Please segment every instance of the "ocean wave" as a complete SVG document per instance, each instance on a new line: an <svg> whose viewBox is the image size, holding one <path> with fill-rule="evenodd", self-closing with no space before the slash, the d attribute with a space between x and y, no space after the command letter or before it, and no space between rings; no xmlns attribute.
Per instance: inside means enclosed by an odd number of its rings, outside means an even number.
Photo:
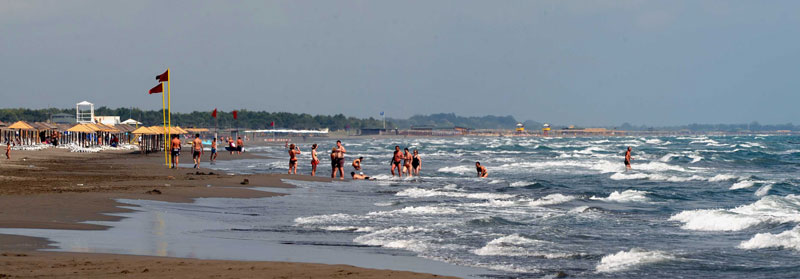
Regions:
<svg viewBox="0 0 800 279"><path fill-rule="evenodd" d="M739 177L734 175L728 174L718 174L713 177L708 179L709 182L719 182L724 181L735 180L739 179Z"/></svg>
<svg viewBox="0 0 800 279"><path fill-rule="evenodd" d="M347 214L339 213L334 214L321 215L302 217L295 218L294 222L297 224L302 225L315 224L332 223L355 220L359 217Z"/></svg>
<svg viewBox="0 0 800 279"><path fill-rule="evenodd" d="M743 242L738 245L738 248L747 250L769 248L778 248L791 249L800 251L800 225L790 230L785 231L778 234L766 233L760 233L748 240Z"/></svg>
<svg viewBox="0 0 800 279"><path fill-rule="evenodd" d="M461 174L463 175L475 172L475 168L470 166L465 166L461 166L443 167L438 169L437 171L439 172L450 173Z"/></svg>
<svg viewBox="0 0 800 279"><path fill-rule="evenodd" d="M481 256L526 256L541 257L549 259L572 257L572 254L552 250L557 244L550 242L541 240L537 240L524 237L517 234L512 234L491 240L484 247L471 251L475 254Z"/></svg>
<svg viewBox="0 0 800 279"><path fill-rule="evenodd" d="M424 228L411 226L409 227L395 227L379 230L363 235L356 237L353 242L366 245L377 246L388 248L408 250L420 253L429 250L429 244L414 237L415 234L430 232L432 230Z"/></svg>
<svg viewBox="0 0 800 279"><path fill-rule="evenodd" d="M675 260L676 257L663 251L656 250L652 251L648 251L638 248L633 248L628 251L621 251L617 253L605 256L601 259L600 263L595 267L598 272L615 272L627 270L638 267L642 265Z"/></svg>
<svg viewBox="0 0 800 279"><path fill-rule="evenodd" d="M742 180L744 181L740 181L733 184L729 189L732 190L747 188L757 185L755 184L761 182L750 180Z"/></svg>
<svg viewBox="0 0 800 279"><path fill-rule="evenodd" d="M418 188L409 188L401 191L396 194L398 196L404 196L414 198L433 197L440 196L453 197L457 197L473 199L509 199L515 197L515 195L506 194L486 193L474 193L452 192L445 191L424 189Z"/></svg>
<svg viewBox="0 0 800 279"><path fill-rule="evenodd" d="M793 195L782 196L766 196L751 204L741 206L731 209L709 209L687 210L670 217L670 221L677 221L685 224L681 227L686 230L709 231L739 231L764 223L777 223L800 222L800 196Z"/></svg>
<svg viewBox="0 0 800 279"><path fill-rule="evenodd" d="M755 196L762 197L767 195L772 188L773 185L772 184L768 184L761 187L754 193Z"/></svg>
<svg viewBox="0 0 800 279"><path fill-rule="evenodd" d="M650 192L643 191L633 190L626 190L622 192L615 191L611 193L608 197L604 198L593 196L589 199L600 200L610 202L621 202L625 203L630 202L648 202L649 198L645 196Z"/></svg>
<svg viewBox="0 0 800 279"><path fill-rule="evenodd" d="M456 214L459 212L453 208L449 208L430 206L420 206L418 207L410 206L405 208L389 211L382 211L370 212L366 215L373 216L394 215L398 214L411 215L449 215Z"/></svg>
<svg viewBox="0 0 800 279"><path fill-rule="evenodd" d="M697 181L701 181L706 180L706 178L698 175L694 175L690 177L670 176L659 174L635 173L630 174L624 173L615 173L608 178L615 180L650 180L657 181L678 182Z"/></svg>
<svg viewBox="0 0 800 279"><path fill-rule="evenodd" d="M535 184L535 182L523 181L516 181L512 183L511 182L509 186L512 187L524 187L526 186Z"/></svg>
<svg viewBox="0 0 800 279"><path fill-rule="evenodd" d="M574 200L577 197L573 196L560 194L556 193L557 194L551 194L546 196L529 202L528 204L532 206L539 206L552 205L564 203Z"/></svg>

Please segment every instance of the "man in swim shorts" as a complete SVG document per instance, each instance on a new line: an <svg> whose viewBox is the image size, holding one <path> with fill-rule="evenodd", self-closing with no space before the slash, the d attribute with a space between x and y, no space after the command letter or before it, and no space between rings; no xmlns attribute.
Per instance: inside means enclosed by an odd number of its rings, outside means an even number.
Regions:
<svg viewBox="0 0 800 279"><path fill-rule="evenodd" d="M392 161L390 162L391 164L391 172L394 177L395 175L395 169L397 169L398 175L398 176L402 177L402 172L401 161L403 157L402 153L399 146L395 146L395 149Z"/></svg>
<svg viewBox="0 0 800 279"><path fill-rule="evenodd" d="M630 170L631 168L631 163L630 161L634 159L631 156L631 152L632 150L630 146L627 149L625 156L624 163L626 167L626 170Z"/></svg>
<svg viewBox="0 0 800 279"><path fill-rule="evenodd" d="M345 163L345 156L346 150L343 146L340 140L337 140L336 145L337 145L336 150L337 155L336 156L337 161L338 159L337 166L340 175L340 179L344 180L343 167Z"/></svg>
<svg viewBox="0 0 800 279"><path fill-rule="evenodd" d="M203 149L202 141L199 134L195 134L195 137L192 143L192 153L194 164L194 168L199 168L199 164L200 162Z"/></svg>
<svg viewBox="0 0 800 279"><path fill-rule="evenodd" d="M173 139L171 141L171 147L172 163L171 168L177 168L179 162L179 158L181 149L181 140L180 140L178 135L173 135Z"/></svg>

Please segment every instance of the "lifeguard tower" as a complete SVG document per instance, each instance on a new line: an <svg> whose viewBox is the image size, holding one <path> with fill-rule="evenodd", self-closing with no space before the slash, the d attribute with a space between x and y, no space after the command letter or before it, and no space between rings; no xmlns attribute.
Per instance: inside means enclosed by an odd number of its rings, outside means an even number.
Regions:
<svg viewBox="0 0 800 279"><path fill-rule="evenodd" d="M76 122L83 124L94 123L94 105L88 101L84 101L76 104Z"/></svg>
<svg viewBox="0 0 800 279"><path fill-rule="evenodd" d="M549 131L551 130L550 125L545 123L543 126L542 131L544 136L548 136Z"/></svg>
<svg viewBox="0 0 800 279"><path fill-rule="evenodd" d="M518 122L516 125L515 131L519 134L524 133L525 129L524 125L523 124Z"/></svg>

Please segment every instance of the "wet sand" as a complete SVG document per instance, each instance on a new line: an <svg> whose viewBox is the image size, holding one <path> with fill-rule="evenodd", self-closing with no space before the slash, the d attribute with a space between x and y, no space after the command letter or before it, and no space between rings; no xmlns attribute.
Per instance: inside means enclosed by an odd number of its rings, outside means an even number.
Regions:
<svg viewBox="0 0 800 279"><path fill-rule="evenodd" d="M162 154L141 155L128 152L76 153L54 148L37 151L14 151L11 160L0 160L0 228L25 228L90 230L105 229L105 226L83 223L87 221L115 221L123 218L103 213L131 212L114 199L141 199L187 203L197 198L211 197L234 198L255 198L275 196L281 194L249 189L249 187L293 187L280 181L290 177L295 180L330 181L330 178L279 174L255 175L231 175L208 169L166 169ZM1 276L28 277L39 276L116 278L124 276L193 278L200 277L283 278L301 277L323 278L432 278L438 276L408 272L366 269L349 266L298 263L221 261L103 254L53 252L36 252L37 249L48 248L49 241L39 238L0 234L0 266L4 266ZM217 160L253 159L262 157L248 153L239 155L222 152ZM185 151L181 160L191 162L191 156Z"/></svg>

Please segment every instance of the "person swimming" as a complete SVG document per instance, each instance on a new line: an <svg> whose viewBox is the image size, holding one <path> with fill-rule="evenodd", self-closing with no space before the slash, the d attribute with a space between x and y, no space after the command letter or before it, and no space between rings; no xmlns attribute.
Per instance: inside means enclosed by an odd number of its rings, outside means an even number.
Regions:
<svg viewBox="0 0 800 279"><path fill-rule="evenodd" d="M479 163L481 162L476 162L475 165L476 165L477 175L480 178L484 178L488 177L488 172L486 168Z"/></svg>

